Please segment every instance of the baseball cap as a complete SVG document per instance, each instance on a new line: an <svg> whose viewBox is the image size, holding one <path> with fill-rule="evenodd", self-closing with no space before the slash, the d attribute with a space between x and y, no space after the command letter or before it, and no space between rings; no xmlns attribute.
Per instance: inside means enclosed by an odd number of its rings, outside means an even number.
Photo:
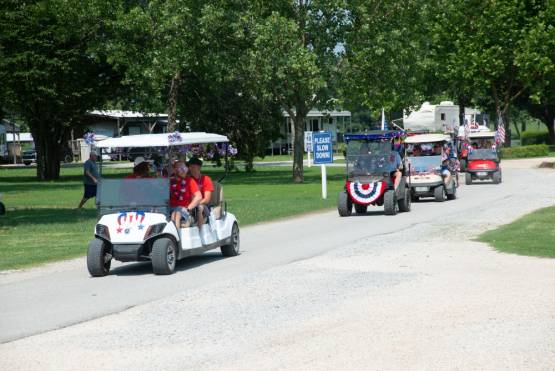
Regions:
<svg viewBox="0 0 555 371"><path fill-rule="evenodd" d="M144 162L146 162L146 161L143 156L139 156L135 158L134 163L134 167L135 167Z"/></svg>
<svg viewBox="0 0 555 371"><path fill-rule="evenodd" d="M187 165L195 165L202 166L203 163L202 160L197 157L192 157L187 163Z"/></svg>

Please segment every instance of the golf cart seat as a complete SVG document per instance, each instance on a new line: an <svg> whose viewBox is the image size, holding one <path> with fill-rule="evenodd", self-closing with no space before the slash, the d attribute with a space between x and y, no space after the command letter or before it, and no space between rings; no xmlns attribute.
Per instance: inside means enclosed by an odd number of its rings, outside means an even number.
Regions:
<svg viewBox="0 0 555 371"><path fill-rule="evenodd" d="M216 220L220 220L223 215L224 198L223 187L220 182L213 182L214 187L214 191L211 196L211 200L210 203L212 207L212 214Z"/></svg>

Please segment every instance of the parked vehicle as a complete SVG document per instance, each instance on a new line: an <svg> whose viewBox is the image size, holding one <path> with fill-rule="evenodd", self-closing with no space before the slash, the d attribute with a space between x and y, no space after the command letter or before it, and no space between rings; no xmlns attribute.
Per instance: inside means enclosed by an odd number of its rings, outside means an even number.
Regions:
<svg viewBox="0 0 555 371"><path fill-rule="evenodd" d="M449 158L450 154L445 151L453 151L453 144L450 136L442 134L420 134L407 137L405 141L408 148L408 160L410 171L412 176L410 185L412 201L416 201L423 197L433 197L436 201L441 202L448 200L456 199L457 183L458 174L455 166L450 167L442 166L442 162L455 161L455 158ZM446 184L447 177L449 179Z"/></svg>
<svg viewBox="0 0 555 371"><path fill-rule="evenodd" d="M411 208L410 189L410 175L404 166L399 186L394 190L394 179L391 174L395 170L397 155L394 148L393 140L404 137L404 131L372 131L367 133L357 134L346 134L344 138L346 143L346 183L344 189L339 194L337 208L340 216L351 216L353 207L358 215L366 213L368 206L384 206L385 215L395 215L399 211L409 212ZM404 152L399 155L404 158Z"/></svg>
<svg viewBox="0 0 555 371"><path fill-rule="evenodd" d="M31 165L32 163L36 163L37 159L36 149L29 149L31 150L27 150L23 151L22 156L22 162L27 166ZM73 154L70 148L63 148L60 152L59 156L60 154L61 161L65 163L69 163L73 162Z"/></svg>
<svg viewBox="0 0 555 371"><path fill-rule="evenodd" d="M116 179L103 179L99 182L96 200L100 217L95 227L94 238L89 244L87 256L87 266L90 274L95 277L108 275L112 258L123 262L136 261L151 261L154 274L170 274L174 272L177 260L220 247L223 256L234 256L239 254L240 249L238 221L234 215L228 211L223 195L222 179L214 183L214 190L211 201L212 207L207 222L200 231L194 220L184 221L179 231L169 217L169 178ZM221 135L196 132L198 133L182 133L177 137L173 134L148 134L106 139L96 145L102 151L107 148L162 148L167 156L161 156L166 162L165 167L179 147L196 144L221 143L228 144L228 138Z"/></svg>

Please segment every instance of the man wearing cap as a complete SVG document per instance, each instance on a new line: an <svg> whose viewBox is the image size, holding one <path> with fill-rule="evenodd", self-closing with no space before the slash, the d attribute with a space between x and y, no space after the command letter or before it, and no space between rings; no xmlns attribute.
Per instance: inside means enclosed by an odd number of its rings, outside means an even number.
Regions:
<svg viewBox="0 0 555 371"><path fill-rule="evenodd" d="M149 165L147 161L141 156L139 156L135 158L134 163L133 173L126 176L126 179L149 178L150 178L149 171Z"/></svg>
<svg viewBox="0 0 555 371"><path fill-rule="evenodd" d="M212 192L214 192L214 186L212 181L210 177L206 175L201 174L201 169L203 162L197 157L193 157L188 161L189 171L188 177L190 177L196 184L201 193L202 198L198 206L198 225L200 229L204 223L204 218L210 214L210 205Z"/></svg>
<svg viewBox="0 0 555 371"><path fill-rule="evenodd" d="M84 193L82 198L77 208L81 209L85 203L89 198L96 197L97 189L97 185L99 178L98 168L96 162L97 158L97 154L91 150L89 159L84 163L84 177L83 181L84 185Z"/></svg>

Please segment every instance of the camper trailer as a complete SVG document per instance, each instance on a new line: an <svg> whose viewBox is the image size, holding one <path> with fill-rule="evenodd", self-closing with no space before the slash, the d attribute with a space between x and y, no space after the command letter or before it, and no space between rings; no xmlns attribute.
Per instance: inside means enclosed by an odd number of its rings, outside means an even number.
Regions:
<svg viewBox="0 0 555 371"><path fill-rule="evenodd" d="M419 110L411 112L407 115L405 114L403 120L405 130L416 132L456 133L457 128L463 123L459 123L459 106L450 101L443 101L438 105L434 105L429 102L424 102ZM487 120L487 115L482 115L480 111L469 107L465 109L465 120L469 123L478 122L484 125L484 120Z"/></svg>

